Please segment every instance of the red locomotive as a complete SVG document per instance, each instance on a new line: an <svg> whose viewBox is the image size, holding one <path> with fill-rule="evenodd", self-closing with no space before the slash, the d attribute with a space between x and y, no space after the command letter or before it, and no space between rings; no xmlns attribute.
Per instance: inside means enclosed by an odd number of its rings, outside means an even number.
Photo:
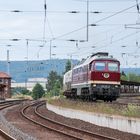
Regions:
<svg viewBox="0 0 140 140"><path fill-rule="evenodd" d="M120 62L116 59L115 59L111 56L108 55L108 53L101 52L97 52L99 53L94 54L90 57L80 64L76 66L71 70L66 73L65 73L63 82L64 86L64 95L68 98L79 98L91 100L102 99L100 100L109 101L115 100L119 97L120 91Z"/></svg>

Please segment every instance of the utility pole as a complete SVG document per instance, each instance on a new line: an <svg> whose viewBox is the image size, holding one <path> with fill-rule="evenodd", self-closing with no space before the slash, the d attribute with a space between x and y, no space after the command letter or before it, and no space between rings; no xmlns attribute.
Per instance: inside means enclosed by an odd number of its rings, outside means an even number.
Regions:
<svg viewBox="0 0 140 140"><path fill-rule="evenodd" d="M52 41L50 39L50 61L51 59L51 49Z"/></svg>
<svg viewBox="0 0 140 140"><path fill-rule="evenodd" d="M28 48L29 40L27 38L26 42L27 52L27 65L28 63Z"/></svg>
<svg viewBox="0 0 140 140"><path fill-rule="evenodd" d="M89 0L87 0L87 42L89 38Z"/></svg>
<svg viewBox="0 0 140 140"><path fill-rule="evenodd" d="M71 71L73 68L72 57L72 53L70 56L71 67Z"/></svg>
<svg viewBox="0 0 140 140"><path fill-rule="evenodd" d="M10 74L10 65L9 54L9 50L7 50L7 73Z"/></svg>
<svg viewBox="0 0 140 140"><path fill-rule="evenodd" d="M26 75L25 84L25 88L27 88L28 84L27 86L28 78L28 54L29 56L28 51L28 46L29 48L28 44L29 46L29 40L27 38L26 42L27 52L27 56L26 60L27 58L26 63Z"/></svg>

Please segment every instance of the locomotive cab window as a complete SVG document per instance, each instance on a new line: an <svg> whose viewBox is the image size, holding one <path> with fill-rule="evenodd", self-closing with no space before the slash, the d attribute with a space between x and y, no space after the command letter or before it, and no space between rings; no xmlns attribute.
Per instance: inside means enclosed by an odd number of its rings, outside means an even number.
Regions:
<svg viewBox="0 0 140 140"><path fill-rule="evenodd" d="M108 70L111 71L118 71L119 70L118 63L108 63Z"/></svg>
<svg viewBox="0 0 140 140"><path fill-rule="evenodd" d="M101 71L105 70L105 63L103 62L95 62L95 70Z"/></svg>

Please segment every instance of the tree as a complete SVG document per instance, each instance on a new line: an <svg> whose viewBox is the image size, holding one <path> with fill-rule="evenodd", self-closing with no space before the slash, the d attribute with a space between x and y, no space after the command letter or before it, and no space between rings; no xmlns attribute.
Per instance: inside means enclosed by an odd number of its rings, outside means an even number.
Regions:
<svg viewBox="0 0 140 140"><path fill-rule="evenodd" d="M121 80L128 81L136 82L140 82L140 76L135 74L136 73L129 73L126 75L123 71L121 74Z"/></svg>
<svg viewBox="0 0 140 140"><path fill-rule="evenodd" d="M63 80L62 76L58 75L57 72L51 71L49 74L48 78L48 82L46 86L48 92L49 92L53 95L58 95L61 88L62 88Z"/></svg>
<svg viewBox="0 0 140 140"><path fill-rule="evenodd" d="M33 99L38 99L42 97L45 93L44 88L42 86L42 84L41 86L38 82L34 87L32 91L32 95Z"/></svg>
<svg viewBox="0 0 140 140"><path fill-rule="evenodd" d="M52 93L54 96L58 96L60 92L61 87L60 83L61 82L57 80L54 85L53 90L52 88Z"/></svg>
<svg viewBox="0 0 140 140"><path fill-rule="evenodd" d="M121 74L121 80L128 81L128 78L124 71L122 71Z"/></svg>
<svg viewBox="0 0 140 140"><path fill-rule="evenodd" d="M48 78L47 91L49 91L53 89L54 84L57 79L57 73L55 71L51 71L49 74Z"/></svg>
<svg viewBox="0 0 140 140"><path fill-rule="evenodd" d="M133 73L129 73L128 76L129 81L138 82L140 82L140 77L137 75Z"/></svg>
<svg viewBox="0 0 140 140"><path fill-rule="evenodd" d="M65 73L69 71L70 69L71 71L71 61L69 59L66 63L65 68Z"/></svg>

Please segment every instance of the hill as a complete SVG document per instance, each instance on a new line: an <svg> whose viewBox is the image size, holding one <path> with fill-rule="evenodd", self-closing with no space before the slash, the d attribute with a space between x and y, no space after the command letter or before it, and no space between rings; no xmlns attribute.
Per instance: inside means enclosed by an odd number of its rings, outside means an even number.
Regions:
<svg viewBox="0 0 140 140"><path fill-rule="evenodd" d="M28 78L35 78L42 77L47 78L51 70L55 71L60 75L62 75L65 70L65 66L67 61L67 59L53 59L51 60L29 61L10 61L9 67L9 71L13 81L20 82L26 82ZM0 71L7 72L7 61L0 61ZM72 60L73 65L78 63L78 60Z"/></svg>

